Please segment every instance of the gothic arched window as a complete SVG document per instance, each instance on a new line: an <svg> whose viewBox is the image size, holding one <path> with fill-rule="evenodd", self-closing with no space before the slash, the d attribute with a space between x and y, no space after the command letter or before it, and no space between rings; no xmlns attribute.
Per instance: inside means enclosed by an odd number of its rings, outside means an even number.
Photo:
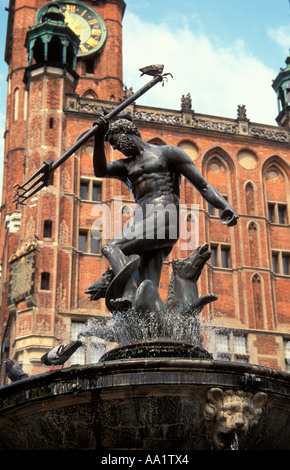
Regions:
<svg viewBox="0 0 290 470"><path fill-rule="evenodd" d="M289 189L286 175L281 166L278 163L274 162L268 166L264 172L264 185L267 207L268 214L267 215L270 223L284 225L288 224L288 209Z"/></svg>

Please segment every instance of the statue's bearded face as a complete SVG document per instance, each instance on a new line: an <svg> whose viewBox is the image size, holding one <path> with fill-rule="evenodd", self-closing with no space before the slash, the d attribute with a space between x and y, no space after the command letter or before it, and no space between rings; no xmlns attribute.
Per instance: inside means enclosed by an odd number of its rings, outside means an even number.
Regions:
<svg viewBox="0 0 290 470"><path fill-rule="evenodd" d="M124 155L128 157L133 156L139 153L136 145L133 138L129 135L127 134L122 133L118 134L111 134L108 139L108 141L113 148L119 151Z"/></svg>

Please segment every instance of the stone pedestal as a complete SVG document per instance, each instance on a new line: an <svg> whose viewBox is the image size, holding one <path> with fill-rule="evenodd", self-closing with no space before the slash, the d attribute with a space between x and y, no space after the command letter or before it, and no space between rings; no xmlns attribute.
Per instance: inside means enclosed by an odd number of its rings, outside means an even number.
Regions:
<svg viewBox="0 0 290 470"><path fill-rule="evenodd" d="M0 449L5 450L143 450L170 451L209 450L213 448L212 431L216 432L217 419L208 420L208 414L204 411L213 408L210 399L229 392L229 396L266 396L268 400L259 409L259 413L245 434L236 432L238 449L257 450L285 450L290 448L290 375L271 369L243 364L220 362L209 359L180 358L171 356L113 360L87 366L75 366L38 375L0 387ZM237 410L240 419L246 411ZM229 445L226 438L224 448Z"/></svg>

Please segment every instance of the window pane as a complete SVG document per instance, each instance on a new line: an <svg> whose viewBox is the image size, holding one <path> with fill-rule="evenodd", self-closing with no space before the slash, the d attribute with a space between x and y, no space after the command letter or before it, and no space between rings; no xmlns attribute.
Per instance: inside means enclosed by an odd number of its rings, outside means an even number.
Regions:
<svg viewBox="0 0 290 470"><path fill-rule="evenodd" d="M211 246L211 263L213 266L217 266L217 247L215 246Z"/></svg>
<svg viewBox="0 0 290 470"><path fill-rule="evenodd" d="M217 334L216 337L216 350L220 352L229 352L230 348L229 347L229 336L225 334Z"/></svg>
<svg viewBox="0 0 290 470"><path fill-rule="evenodd" d="M247 341L245 336L235 336L235 334L233 338L234 340L234 352L245 354L247 353Z"/></svg>
<svg viewBox="0 0 290 470"><path fill-rule="evenodd" d="M91 253L95 254L99 254L100 252L100 240L93 237L93 233L91 236Z"/></svg>
<svg viewBox="0 0 290 470"><path fill-rule="evenodd" d="M284 347L284 351L285 355L289 360L290 363L290 340L285 340L283 341Z"/></svg>
<svg viewBox="0 0 290 470"><path fill-rule="evenodd" d="M275 217L274 213L275 205L270 203L268 205L268 213L269 221L273 223L274 221L274 217Z"/></svg>
<svg viewBox="0 0 290 470"><path fill-rule="evenodd" d="M272 259L273 271L276 273L278 273L278 254L274 254L276 253L272 254Z"/></svg>
<svg viewBox="0 0 290 470"><path fill-rule="evenodd" d="M79 251L86 252L87 250L87 233L85 232L80 232L79 235Z"/></svg>
<svg viewBox="0 0 290 470"><path fill-rule="evenodd" d="M212 204L208 203L208 211L209 215L213 215L214 211L214 206L213 208Z"/></svg>
<svg viewBox="0 0 290 470"><path fill-rule="evenodd" d="M283 274L285 275L289 275L290 271L289 266L290 262L289 264L290 257L287 253L287 255L282 254L282 258Z"/></svg>
<svg viewBox="0 0 290 470"><path fill-rule="evenodd" d="M278 205L278 216L279 224L286 224L286 206L284 205Z"/></svg>
<svg viewBox="0 0 290 470"><path fill-rule="evenodd" d="M229 268L230 263L229 260L229 249L224 247L222 247L221 250L221 257L222 267L225 268Z"/></svg>
<svg viewBox="0 0 290 470"><path fill-rule="evenodd" d="M94 183L93 185L93 189L92 200L95 201L100 201L101 199L101 184L99 183Z"/></svg>
<svg viewBox="0 0 290 470"><path fill-rule="evenodd" d="M86 200L88 199L88 195L89 183L87 182L81 182L80 185L80 198L84 200Z"/></svg>

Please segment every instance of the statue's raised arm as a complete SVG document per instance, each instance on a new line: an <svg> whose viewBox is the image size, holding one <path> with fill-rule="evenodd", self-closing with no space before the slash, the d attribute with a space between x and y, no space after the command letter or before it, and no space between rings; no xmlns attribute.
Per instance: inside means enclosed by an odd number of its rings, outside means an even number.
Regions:
<svg viewBox="0 0 290 470"><path fill-rule="evenodd" d="M94 124L97 128L96 132L94 135L94 146L93 161L93 165L94 173L96 177L103 177L107 176L107 163L105 151L104 142L105 136L108 130L109 122L104 116L100 116Z"/></svg>

